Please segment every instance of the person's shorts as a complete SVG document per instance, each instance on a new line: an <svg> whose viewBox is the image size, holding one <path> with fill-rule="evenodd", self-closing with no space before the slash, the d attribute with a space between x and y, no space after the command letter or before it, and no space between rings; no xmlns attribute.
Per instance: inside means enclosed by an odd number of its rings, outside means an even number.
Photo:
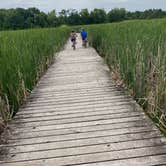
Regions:
<svg viewBox="0 0 166 166"><path fill-rule="evenodd" d="M84 41L87 39L84 37L81 39Z"/></svg>

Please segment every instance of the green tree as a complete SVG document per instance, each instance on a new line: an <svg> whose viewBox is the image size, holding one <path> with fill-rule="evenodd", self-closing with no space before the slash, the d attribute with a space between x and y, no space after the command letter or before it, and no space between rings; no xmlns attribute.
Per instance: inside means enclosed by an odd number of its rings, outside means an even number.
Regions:
<svg viewBox="0 0 166 166"><path fill-rule="evenodd" d="M109 22L112 22L125 20L126 16L126 12L127 13L125 9L123 8L116 8L112 10L108 13L108 16Z"/></svg>
<svg viewBox="0 0 166 166"><path fill-rule="evenodd" d="M63 9L63 11L62 9L60 13L59 11L59 21L61 25L63 24L67 24L68 20L69 12L69 10L67 10Z"/></svg>
<svg viewBox="0 0 166 166"><path fill-rule="evenodd" d="M72 10L69 10L68 14L69 12L69 15L67 21L68 24L73 25L80 25L81 23L81 18L79 13L77 13L79 12L74 9L70 9Z"/></svg>
<svg viewBox="0 0 166 166"><path fill-rule="evenodd" d="M93 9L95 10L91 11L90 15L91 21L91 23L103 23L107 22L107 14L105 10L103 9Z"/></svg>
<svg viewBox="0 0 166 166"><path fill-rule="evenodd" d="M90 24L91 22L90 18L90 14L88 10L89 9L82 9L79 14L80 14L81 21L82 22L80 23L85 25L86 24Z"/></svg>
<svg viewBox="0 0 166 166"><path fill-rule="evenodd" d="M47 16L49 26L51 26L55 27L59 24L58 21L57 15L55 10L54 10L50 12L49 12Z"/></svg>

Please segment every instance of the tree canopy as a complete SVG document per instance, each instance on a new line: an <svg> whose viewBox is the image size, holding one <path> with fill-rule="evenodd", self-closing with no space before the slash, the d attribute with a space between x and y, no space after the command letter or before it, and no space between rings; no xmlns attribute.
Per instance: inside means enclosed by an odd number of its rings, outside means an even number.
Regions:
<svg viewBox="0 0 166 166"><path fill-rule="evenodd" d="M152 9L146 10L142 12L140 11L130 12L123 8L117 8L110 10L112 11L107 12L103 9L95 9L91 11L87 9L83 9L80 11L78 11L74 9L66 10L64 9L58 13L54 10L48 13L45 13L36 8L22 9L24 8L18 8L14 9L0 9L0 30L5 30L14 29L12 30L21 29L33 28L44 27L56 27L62 25L77 25L92 24L105 23L121 21L125 20L138 19L144 19L161 18L166 17L166 11L162 11L161 9Z"/></svg>

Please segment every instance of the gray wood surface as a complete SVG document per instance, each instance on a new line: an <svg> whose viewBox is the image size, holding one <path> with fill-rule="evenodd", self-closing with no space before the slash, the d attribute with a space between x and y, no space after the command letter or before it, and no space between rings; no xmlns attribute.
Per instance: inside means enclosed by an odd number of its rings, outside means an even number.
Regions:
<svg viewBox="0 0 166 166"><path fill-rule="evenodd" d="M125 95L123 91L116 86L111 78L110 72L102 59L93 48L82 48L80 36L77 42L77 48L74 52L69 41L64 49L56 56L54 64L50 67L46 73L41 79L36 87L28 98L27 103L22 106L17 114L10 124L6 135L7 141L0 145L0 166L73 166L77 165L90 166L149 166L166 165L166 139L158 130L150 119L146 116L142 110L130 96Z"/></svg>

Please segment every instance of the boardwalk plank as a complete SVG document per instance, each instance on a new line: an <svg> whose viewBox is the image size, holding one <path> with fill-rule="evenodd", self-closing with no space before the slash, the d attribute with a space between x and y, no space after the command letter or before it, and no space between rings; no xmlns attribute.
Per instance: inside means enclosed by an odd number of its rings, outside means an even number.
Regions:
<svg viewBox="0 0 166 166"><path fill-rule="evenodd" d="M17 126L17 124L26 125L26 127L40 126L47 125L55 124L56 121L56 124L71 123L83 122L92 121L102 120L111 119L109 120L119 118L132 117L141 116L139 112L138 113L136 112L126 112L128 113L112 114L114 115L110 114L106 113L107 114L98 115L88 116L84 116L69 118L60 118L54 117L50 118L49 116L49 118L44 120L44 118L42 121L42 119L38 121L26 122L16 122L18 123L14 122L10 124L13 126Z"/></svg>
<svg viewBox="0 0 166 166"><path fill-rule="evenodd" d="M147 147L135 149L129 149L121 151L105 152L94 153L79 155L69 156L71 155L66 156L62 156L55 158L56 157L50 158L41 158L35 161L27 160L23 162L19 162L11 164L4 163L7 164L4 166L24 166L29 164L30 165L37 165L54 166L52 165L61 166L74 165L99 162L103 161L114 160L130 159L132 158L148 156L162 155L165 154L165 150L166 146L157 146L155 147ZM165 161L165 159L161 158L160 159L161 161L161 159Z"/></svg>
<svg viewBox="0 0 166 166"><path fill-rule="evenodd" d="M111 130L127 128L134 127L143 127L148 126L149 128L149 124L144 121L144 124L142 120L139 121L129 122L126 123L112 124L109 125L109 123L98 125L93 125L82 127L64 128L63 130L61 129L56 129L46 130L42 132L40 130L38 131L33 131L29 133L29 132L24 133L24 135L22 135L22 132L18 131L12 132L12 137L9 139L19 139L26 138L26 139L30 138L46 136L53 135L53 134L56 135L70 134L75 133L83 133L93 131Z"/></svg>
<svg viewBox="0 0 166 166"><path fill-rule="evenodd" d="M23 153L17 154L13 153L16 155L11 154L11 156L8 156L8 159L6 159L12 161L10 162L27 161L32 160L36 160L40 158L44 159L51 158L57 158L65 156L69 156L89 154L99 153L103 152L107 152L120 151L128 149L134 149L145 147L152 147L161 146L162 144L160 139L158 138L159 139L148 140L144 140L128 142L119 143L109 144L110 143L106 144L93 145L78 147L74 147L62 149L56 149L56 146L52 147L52 149L48 147L47 148L46 150L30 152L31 153ZM133 151L134 154L134 150Z"/></svg>
<svg viewBox="0 0 166 166"><path fill-rule="evenodd" d="M58 149L61 149L74 147L78 147L92 145L105 144L129 142L140 140L145 140L158 139L158 137L161 141L162 139L161 135L155 133L157 132L148 131L150 132L142 132L131 134L130 132L130 134L110 136L102 136L98 137L81 139L75 140L68 140L60 142L54 142L54 140L52 140L49 142L43 142L36 144L30 143L32 144L26 145L15 145L15 146L11 144L12 145L8 144L5 148L5 152L6 151L8 155L9 152L14 153L22 153L36 151L41 151L49 148L50 147L54 148L55 146L57 150ZM162 142L164 142L163 140Z"/></svg>

